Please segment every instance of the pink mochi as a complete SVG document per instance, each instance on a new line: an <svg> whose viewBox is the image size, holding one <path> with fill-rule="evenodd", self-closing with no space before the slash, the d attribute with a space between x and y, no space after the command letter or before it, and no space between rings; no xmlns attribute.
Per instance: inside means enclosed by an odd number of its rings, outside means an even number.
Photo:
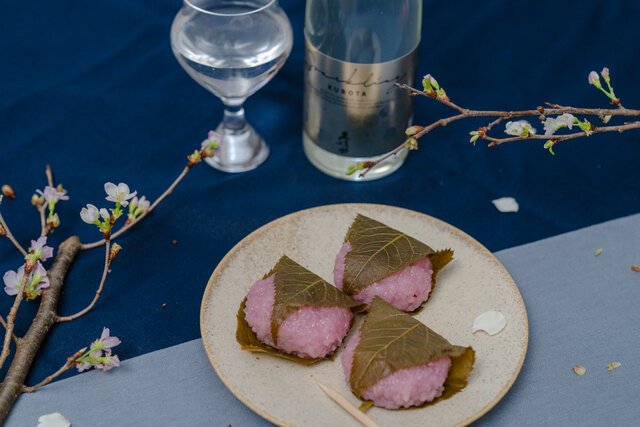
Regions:
<svg viewBox="0 0 640 427"><path fill-rule="evenodd" d="M304 358L322 358L333 352L341 344L348 332L353 318L353 313L348 308L338 307L320 307L304 306L288 316L280 326L278 333L277 345L274 346L271 330L271 321L275 296L275 276L271 275L265 279L257 281L250 290L247 296L245 311L245 319L257 336L259 340L282 351Z"/></svg>
<svg viewBox="0 0 640 427"><path fill-rule="evenodd" d="M367 287L352 297L356 300L369 305L376 295L399 310L409 312L415 310L428 298L432 288L432 278L433 270L430 258L426 257L407 266L401 270ZM334 266L334 279L336 287L342 290L346 255L352 248L350 243L346 241L337 255Z"/></svg>

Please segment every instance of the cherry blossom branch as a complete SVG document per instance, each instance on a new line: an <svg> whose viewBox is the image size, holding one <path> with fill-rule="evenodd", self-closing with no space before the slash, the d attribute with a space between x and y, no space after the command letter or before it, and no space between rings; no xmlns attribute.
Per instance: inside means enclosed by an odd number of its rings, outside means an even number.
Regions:
<svg viewBox="0 0 640 427"><path fill-rule="evenodd" d="M559 136L541 135L531 135L527 137L493 138L487 135L480 138L489 141L488 147L494 147L494 146L509 142L522 141L527 139L538 140L551 140L556 143L586 136L584 132L577 132L577 133L558 135ZM599 133L614 132L623 133L628 130L635 129L640 129L640 121L623 124L625 125L601 127L594 128L591 132L593 134Z"/></svg>
<svg viewBox="0 0 640 427"><path fill-rule="evenodd" d="M125 225L116 232L111 235L111 239L115 239L127 231L140 222L150 214L167 196L171 194L176 187L184 178L192 168L192 165L188 165L183 170L167 189L152 203L148 209L135 220L125 224ZM90 250L105 245L107 242L106 238L92 243L82 244L81 250Z"/></svg>
<svg viewBox="0 0 640 427"><path fill-rule="evenodd" d="M104 266L100 282L97 290L93 299L89 305L80 311L72 315L68 316L58 316L56 320L58 322L66 322L71 321L80 317L89 312L96 304L101 295L109 270L110 265L112 260L111 251L111 247L110 242L111 241L107 240L105 246L105 257Z"/></svg>
<svg viewBox="0 0 640 427"><path fill-rule="evenodd" d="M458 113L438 120L426 126L411 126L406 131L408 139L389 153L375 160L351 165L346 174L352 174L361 170L359 177L364 177L372 169L389 158L407 150L417 150L418 140L437 128L446 126L450 123L463 119L489 117L495 119L487 125L469 133L471 137L470 142L475 143L479 139L487 141L490 148L504 143L528 140L547 140L543 147L553 153L553 146L558 143L598 133L623 132L634 129L640 129L640 110L628 109L623 106L619 98L615 95L610 79L609 70L605 67L600 74L608 87L604 88L597 73L593 72L589 74L589 83L605 94L615 108L579 108L550 103L545 103L546 107L540 106L534 109L514 111L492 110L472 110L454 103L431 75L426 75L422 82L424 90L420 90L404 84L397 84L397 86L408 91L410 96L422 96L433 99ZM537 117L545 127L545 135L537 135L535 129L525 120L507 123L506 133L511 137L501 138L490 136L489 132L497 125L509 118ZM581 121L574 115L585 116L596 116L606 125L612 117L630 117L638 120L614 126L596 126L585 119ZM580 132L565 134L555 134L556 131L565 127L570 129L574 126L580 128Z"/></svg>
<svg viewBox="0 0 640 427"><path fill-rule="evenodd" d="M8 226L1 213L0 214L0 236L6 236L16 248L23 256L27 256L27 252L22 246L15 238L11 232ZM0 205L4 197L0 196Z"/></svg>
<svg viewBox="0 0 640 427"><path fill-rule="evenodd" d="M83 348L76 352L75 354L68 358L64 365L55 372L47 377L43 380L37 384L33 386L22 386L22 392L31 393L36 391L42 387L48 384L53 380L68 370L73 368L75 366L77 359L83 355L86 349L87 348Z"/></svg>
<svg viewBox="0 0 640 427"><path fill-rule="evenodd" d="M20 283L16 297L7 317L7 324L3 344L2 351L0 354L0 370L10 353L10 344L15 325L15 319L20 305L23 299L25 286L29 278L29 274L30 272L27 264L25 264L25 272Z"/></svg>
<svg viewBox="0 0 640 427"><path fill-rule="evenodd" d="M93 368L106 371L120 365L119 357L112 353L112 348L121 343L117 337L111 336L108 328L104 328L100 338L92 342L90 346L75 354L59 369L34 386L26 386L25 381L40 347L54 325L59 322L74 320L92 310L101 296L110 266L121 247L110 240L120 235L144 218L166 198L184 178L191 168L206 158L214 157L221 136L211 131L208 137L188 158L187 166L152 205L144 196L137 198L135 190L132 194L126 184L105 183L106 200L115 203L114 208L100 208L89 204L81 210L80 217L86 223L95 225L103 236L103 240L83 246L78 237L73 236L61 243L54 261L47 272L41 263L53 255L53 249L46 246L46 235L61 223L54 208L59 201L69 199L66 191L60 186L55 187L53 172L49 166L45 171L48 184L43 191L37 189L30 202L41 212L42 237L30 243L29 252L14 242L25 256L25 267L4 275L5 291L10 295L17 295L6 322L0 317L0 323L6 326L5 344L0 355L0 369L10 354L10 337L15 341L15 353L0 385L0 425L4 422L16 400L24 392L32 392L49 383L74 365L80 372ZM105 260L101 279L93 299L86 308L70 316L58 316L58 302L67 272L81 250L105 245ZM38 310L23 338L17 338L13 332L15 318L22 299L34 299L39 296L40 300ZM127 223L112 236L111 232L114 224L124 213L123 208L128 206ZM6 224L0 216L0 235L5 235ZM1 191L6 194L11 189L4 186Z"/></svg>
<svg viewBox="0 0 640 427"><path fill-rule="evenodd" d="M78 238L74 236L66 240L60 245L54 262L48 271L50 285L41 296L41 301L37 312L25 335L21 338L16 346L15 354L0 386L0 424L5 420L15 401L20 396L27 375L38 351L44 340L55 323L58 300L64 283L64 279L69 268L75 259L80 249L81 244Z"/></svg>

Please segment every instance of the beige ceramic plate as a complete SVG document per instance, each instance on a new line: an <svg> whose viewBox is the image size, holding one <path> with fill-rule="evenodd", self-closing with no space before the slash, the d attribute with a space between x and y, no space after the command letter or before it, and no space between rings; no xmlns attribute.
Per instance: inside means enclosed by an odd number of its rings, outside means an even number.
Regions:
<svg viewBox="0 0 640 427"><path fill-rule="evenodd" d="M230 390L245 404L264 418L282 426L355 426L360 425L324 394L316 384L316 380L339 392L358 407L359 401L349 392L338 356L335 361L324 361L311 367L301 366L285 360L241 350L235 339L237 308L253 283L269 271L281 256L285 254L331 282L334 258L341 246L347 229L358 212L404 232L437 249L451 248L455 250L455 259L439 274L437 287L425 308L417 315L418 319L455 344L474 347L476 354L476 365L466 389L452 398L422 409L394 411L372 408L366 413L381 426L437 425L442 426L467 424L483 415L499 402L513 384L523 364L528 344L528 324L526 310L520 293L508 272L490 252L467 234L437 219L412 211L389 206L362 204L342 204L304 210L273 221L250 234L231 250L213 272L204 295L201 310L201 331L206 351L215 371ZM507 318L507 326L500 334L491 337L481 332L471 335L472 322L476 316L488 310L500 310Z"/></svg>

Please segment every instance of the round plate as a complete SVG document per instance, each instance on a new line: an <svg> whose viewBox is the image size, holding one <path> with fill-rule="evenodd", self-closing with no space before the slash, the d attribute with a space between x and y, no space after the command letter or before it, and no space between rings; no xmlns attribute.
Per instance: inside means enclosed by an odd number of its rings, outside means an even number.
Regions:
<svg viewBox="0 0 640 427"><path fill-rule="evenodd" d="M345 396L357 407L361 403L347 388L339 356L333 361L328 360L309 367L266 355L241 350L235 338L237 309L253 283L271 269L283 253L332 283L334 259L342 244L348 227L359 212L408 234L436 249L452 248L455 252L454 259L438 276L438 284L425 308L415 317L454 344L473 347L476 352L476 363L466 389L449 399L421 409L392 411L373 407L366 413L380 425L423 425L426 419L431 426L465 425L479 418L497 404L513 384L522 367L528 345L528 323L526 311L520 292L504 266L485 248L472 238L454 227L427 215L395 207L366 204L340 204L308 209L278 219L253 232L234 247L223 259L212 274L205 292L201 308L201 331L205 349L216 372L233 394L256 413L278 425L287 426L359 426L355 420L321 391L316 382L320 382ZM498 310L506 316L508 326L499 334L492 337L482 332L471 334L474 317L488 310Z"/></svg>

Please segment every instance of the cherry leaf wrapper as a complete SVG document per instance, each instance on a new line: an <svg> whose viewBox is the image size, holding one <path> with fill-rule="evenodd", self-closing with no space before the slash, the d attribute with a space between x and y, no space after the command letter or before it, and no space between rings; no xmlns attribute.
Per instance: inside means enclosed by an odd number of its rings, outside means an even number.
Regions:
<svg viewBox="0 0 640 427"><path fill-rule="evenodd" d="M286 256L283 256L269 273L264 276L263 280L274 275L275 298L271 318L271 334L274 344L277 345L277 338L280 326L294 312L306 306L315 307L340 307L352 310L361 307L360 303L354 300L315 274ZM304 364L311 364L323 359L319 358L312 359L303 358L279 350L260 341L255 333L246 321L244 312L246 301L246 297L241 303L237 316L237 325L236 338L242 349L266 353Z"/></svg>
<svg viewBox="0 0 640 427"><path fill-rule="evenodd" d="M352 249L346 254L343 283L343 291L349 295L355 295L370 285L383 279L426 257L430 259L433 268L432 287L435 287L435 280L438 272L448 264L453 258L453 251L449 249L437 251L423 243L401 232L365 216L358 214L348 232L345 240L351 244ZM429 297L434 292L432 288Z"/></svg>
<svg viewBox="0 0 640 427"><path fill-rule="evenodd" d="M432 404L450 397L463 390L466 386L475 361L475 351L470 347L464 347L450 344L447 340L408 314L398 310L376 296L360 330L360 340L354 352L349 384L353 393L362 400L363 393L384 378L400 370L424 365L442 357L451 358L452 365L444 384L444 391L441 396L426 404Z"/></svg>

